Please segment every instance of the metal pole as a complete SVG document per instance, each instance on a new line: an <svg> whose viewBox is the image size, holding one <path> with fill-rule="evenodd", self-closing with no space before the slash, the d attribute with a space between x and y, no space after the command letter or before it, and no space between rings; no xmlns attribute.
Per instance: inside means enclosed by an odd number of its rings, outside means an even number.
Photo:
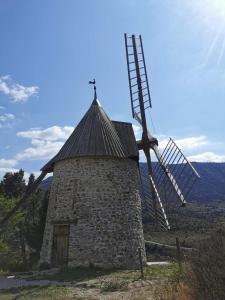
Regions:
<svg viewBox="0 0 225 300"><path fill-rule="evenodd" d="M142 280L144 278L143 265L142 256L141 249L142 248L138 247L139 260L140 266L141 276Z"/></svg>

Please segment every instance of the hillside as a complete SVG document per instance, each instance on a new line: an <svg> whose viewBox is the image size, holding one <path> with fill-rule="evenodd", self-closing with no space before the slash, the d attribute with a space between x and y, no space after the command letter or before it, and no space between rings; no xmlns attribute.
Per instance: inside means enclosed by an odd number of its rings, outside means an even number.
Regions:
<svg viewBox="0 0 225 300"><path fill-rule="evenodd" d="M193 165L199 173L201 178L197 183L189 197L191 202L203 203L215 201L225 201L225 163L200 163L194 162ZM49 190L51 185L52 177L49 177L41 183L41 188L45 190ZM140 169L146 169L146 163L140 163Z"/></svg>

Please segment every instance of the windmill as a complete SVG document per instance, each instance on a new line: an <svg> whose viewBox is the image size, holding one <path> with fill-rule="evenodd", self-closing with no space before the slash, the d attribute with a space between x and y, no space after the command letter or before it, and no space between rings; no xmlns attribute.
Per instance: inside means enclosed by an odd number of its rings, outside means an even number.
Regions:
<svg viewBox="0 0 225 300"><path fill-rule="evenodd" d="M146 110L152 107L144 54L141 36L129 36L125 33L125 40L127 63L131 102L132 112L133 117L141 126L143 131L141 140L137 141L138 149L143 150L146 157L148 173L147 177L142 176L142 186L148 187L143 190L144 197L148 203L148 207L158 224L164 228L171 229L168 221L164 207L166 203L165 199L168 201L172 196L178 198L184 207L188 195L196 181L200 177L197 172L171 138L168 143L163 152L161 154L158 145L158 141L150 133L148 128L145 114ZM40 175L30 187L12 210L10 210L0 222L0 226L3 226L7 221L29 198L42 181L49 171L44 169ZM158 160L159 165L153 165L151 159L150 150L153 150ZM185 180L180 180L181 176L185 176ZM95 80L88 82L95 85Z"/></svg>
<svg viewBox="0 0 225 300"><path fill-rule="evenodd" d="M157 139L151 135L147 125L146 114L146 110L152 107L150 92L143 47L142 39L141 35L130 35L124 34L127 65L132 113L133 118L139 123L142 129L142 137L140 141L137 141L138 149L143 150L147 164L147 172L148 176L142 176L141 180L144 187L142 193L148 206L149 212L154 218L157 224L161 225L163 228L170 229L170 225L164 207L167 201L176 198L180 201L181 206L185 206L187 197L196 181L200 176L175 143L171 137L168 143L162 153L160 152ZM151 150L153 151L159 163L152 165L151 154Z"/></svg>

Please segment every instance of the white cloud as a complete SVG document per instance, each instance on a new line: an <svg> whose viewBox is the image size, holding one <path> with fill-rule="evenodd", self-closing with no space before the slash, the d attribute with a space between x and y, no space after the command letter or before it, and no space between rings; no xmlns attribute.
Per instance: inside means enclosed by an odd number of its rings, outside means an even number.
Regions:
<svg viewBox="0 0 225 300"><path fill-rule="evenodd" d="M206 152L202 153L194 155L188 157L189 161L200 162L225 162L225 155L220 155L213 152Z"/></svg>
<svg viewBox="0 0 225 300"><path fill-rule="evenodd" d="M5 113L5 114L0 115L0 128L9 127L10 127L11 124L14 119L15 121L15 116L13 114L9 113Z"/></svg>
<svg viewBox="0 0 225 300"><path fill-rule="evenodd" d="M33 129L26 131L18 132L16 136L30 139L39 139L48 141L52 141L63 140L67 139L74 129L73 127L67 126L63 127L57 126L53 126L43 130L39 129Z"/></svg>
<svg viewBox="0 0 225 300"><path fill-rule="evenodd" d="M190 149L198 148L204 146L208 144L208 140L206 136L199 136L197 137L192 137L180 139L176 139L175 141L179 148L180 147L181 149L192 150Z"/></svg>
<svg viewBox="0 0 225 300"><path fill-rule="evenodd" d="M39 88L40 87L34 86L26 87L17 83L14 82L9 75L5 76L1 76L0 79L0 92L8 96L12 99L12 102L25 102L31 97L38 94Z"/></svg>
<svg viewBox="0 0 225 300"><path fill-rule="evenodd" d="M15 159L10 159L8 160L3 158L1 159L0 160L0 168L11 168L16 166L17 162Z"/></svg>
<svg viewBox="0 0 225 300"><path fill-rule="evenodd" d="M63 146L64 142L59 142L61 141L55 142L40 140L34 140L36 141L32 141L32 143L34 146L35 147L30 147L26 149L22 152L17 154L15 157L18 160L38 160L49 159L53 157L60 149Z"/></svg>
<svg viewBox="0 0 225 300"><path fill-rule="evenodd" d="M10 113L6 113L2 115L0 115L0 122L4 123L8 121L14 120L15 118L16 117L12 114Z"/></svg>
<svg viewBox="0 0 225 300"><path fill-rule="evenodd" d="M208 144L209 144L209 142L206 136L197 136L195 137L191 137L179 139L174 139L175 142L180 149L185 152L186 151L190 151L204 146ZM162 137L159 137L159 147L161 151L165 148L168 142L168 138L167 140L164 136L160 136Z"/></svg>
<svg viewBox="0 0 225 300"><path fill-rule="evenodd" d="M209 140L206 136L202 135L201 136L197 136L177 139L174 139L175 142L182 151L187 157L189 161L204 162L225 162L225 155L218 154L214 152L215 147L216 143ZM161 136L158 136L159 143L159 147L160 151L163 151L169 141L170 140L163 135L159 135ZM140 159L141 161L145 161L145 157L144 157L143 153L140 153ZM152 153L152 160L156 160L154 153ZM201 151L200 153L196 153L196 151ZM208 150L211 148L210 152ZM221 147L220 151L223 149Z"/></svg>
<svg viewBox="0 0 225 300"><path fill-rule="evenodd" d="M15 157L18 160L36 160L49 159L53 157L60 149L63 146L64 142L70 135L75 128L67 126L63 127L57 126L53 126L46 129L41 130L39 128L21 132L18 132L17 135L19 137L30 139L32 147L27 148L22 152L17 154Z"/></svg>
<svg viewBox="0 0 225 300"><path fill-rule="evenodd" d="M4 176L6 172L16 172L19 170L14 167L17 165L17 161L15 159L11 159L7 160L8 159L1 158L0 161L0 178Z"/></svg>
<svg viewBox="0 0 225 300"><path fill-rule="evenodd" d="M136 140L137 140L141 139L142 129L139 125L132 124L133 130L134 130L134 134L136 138Z"/></svg>

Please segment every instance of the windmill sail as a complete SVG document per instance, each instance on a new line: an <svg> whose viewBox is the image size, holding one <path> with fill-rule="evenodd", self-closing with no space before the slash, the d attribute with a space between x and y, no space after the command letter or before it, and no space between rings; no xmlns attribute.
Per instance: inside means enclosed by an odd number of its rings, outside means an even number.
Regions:
<svg viewBox="0 0 225 300"><path fill-rule="evenodd" d="M194 184L200 176L171 138L168 143L162 154L160 152L157 139L152 136L147 127L145 111L152 106L146 67L142 39L141 35L137 36L133 35L129 36L125 33L125 42L127 65L131 104L133 118L137 120L142 127L143 131L141 141L137 141L138 149L144 151L147 162L148 174L144 181L147 181L151 192L152 204L154 211L155 219L163 218L164 224L169 230L170 226L164 209L164 203L169 199L168 195L175 197L181 201L182 206L184 206L186 202L186 198ZM154 151L155 155L159 162L156 168L152 168L150 149ZM184 181L179 180L185 172L186 177ZM160 209L160 215L158 212Z"/></svg>
<svg viewBox="0 0 225 300"><path fill-rule="evenodd" d="M143 48L141 36L137 37L133 35L128 37L125 33L125 39L126 53L127 63L128 75L130 91L131 104L133 117L134 117L140 113L139 92L139 84L141 84L141 88L144 105L145 109L152 107L147 73ZM136 81L140 77L139 83Z"/></svg>

